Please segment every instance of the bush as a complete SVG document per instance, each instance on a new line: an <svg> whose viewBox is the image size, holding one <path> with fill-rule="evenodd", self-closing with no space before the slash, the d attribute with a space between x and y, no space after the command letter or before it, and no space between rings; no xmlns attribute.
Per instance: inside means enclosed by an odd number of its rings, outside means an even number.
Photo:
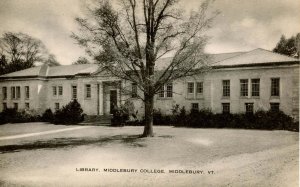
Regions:
<svg viewBox="0 0 300 187"><path fill-rule="evenodd" d="M113 116L111 120L111 125L114 126L124 126L126 122L127 121L129 120L129 116L130 114L128 108L126 106L122 105L121 107L116 107L112 112Z"/></svg>
<svg viewBox="0 0 300 187"><path fill-rule="evenodd" d="M51 109L49 108L50 109L46 109L41 118L42 121L45 122L53 122L54 118L54 115Z"/></svg>
<svg viewBox="0 0 300 187"><path fill-rule="evenodd" d="M20 123L31 122L35 122L40 120L40 116L36 114L37 113L33 110L25 110L17 111L16 109L12 108L8 108L1 112L0 115L0 124L11 123Z"/></svg>
<svg viewBox="0 0 300 187"><path fill-rule="evenodd" d="M83 111L80 104L78 103L76 99L74 99L74 100L67 104L67 105L56 111L55 110L54 116L53 123L58 124L76 124L83 121L84 117L83 116Z"/></svg>
<svg viewBox="0 0 300 187"><path fill-rule="evenodd" d="M172 117L174 126L186 126L188 125L187 118L187 114L186 110L184 106L181 108L180 109L179 105L175 105L175 106L172 111L173 116Z"/></svg>
<svg viewBox="0 0 300 187"><path fill-rule="evenodd" d="M17 110L13 108L8 108L2 111L4 112L1 112L1 116L0 120L1 118L0 123L3 124L8 123L12 123L15 119L17 115Z"/></svg>
<svg viewBox="0 0 300 187"><path fill-rule="evenodd" d="M181 127L206 128L232 128L255 129L278 130L284 130L299 131L299 122L293 122L293 118L285 114L281 111L258 111L253 114L250 113L246 114L231 114L227 113L221 114L213 114L210 110L206 109L198 110L191 110L188 114L183 106L179 111L180 106L175 105L172 110L172 116L165 116L161 114L160 110L156 110L154 113L154 124L169 125L173 123L174 126Z"/></svg>

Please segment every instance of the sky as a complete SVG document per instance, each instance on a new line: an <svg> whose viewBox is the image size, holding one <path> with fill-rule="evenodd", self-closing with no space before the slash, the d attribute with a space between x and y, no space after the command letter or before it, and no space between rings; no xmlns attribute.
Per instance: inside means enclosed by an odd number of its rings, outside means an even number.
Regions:
<svg viewBox="0 0 300 187"><path fill-rule="evenodd" d="M283 33L287 38L300 32L300 0L215 0L213 7L221 12L219 16L215 19L212 27L207 34L211 37L206 47L206 52L211 53L221 53L241 51L248 51L257 48L263 48L268 50L272 50ZM59 62L64 65L70 64L75 61L81 56L85 56L84 49L78 46L75 41L70 36L72 32L78 32L78 26L74 19L83 15L85 3L81 0L0 0L0 36L6 32L22 32L39 39L43 41L50 53L54 54ZM181 6L188 11L199 6L202 0L182 0Z"/></svg>

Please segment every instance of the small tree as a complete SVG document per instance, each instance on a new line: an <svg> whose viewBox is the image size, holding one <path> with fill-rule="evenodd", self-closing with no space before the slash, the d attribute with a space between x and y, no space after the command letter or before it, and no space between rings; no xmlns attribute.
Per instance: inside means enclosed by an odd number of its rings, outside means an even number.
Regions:
<svg viewBox="0 0 300 187"><path fill-rule="evenodd" d="M54 119L54 115L51 109L49 108L50 109L46 109L41 118L42 121L45 122L52 122Z"/></svg>
<svg viewBox="0 0 300 187"><path fill-rule="evenodd" d="M88 54L92 56L101 66L115 76L135 83L143 93L139 98L143 100L145 107L145 125L143 135L144 137L153 136L153 119L154 97L160 90L163 85L183 77L196 75L202 73L208 69L207 58L203 51L207 39L203 34L211 25L213 19L218 13L209 11L210 0L204 1L197 12L191 12L189 17L185 16L182 9L178 6L178 0L145 0L141 1L131 0L120 0L120 6L114 6L107 1L101 1L99 0L90 8L86 18L77 18L76 20L80 26L81 30L81 34L73 34L73 38L77 40L79 44L85 47ZM173 54L173 59L169 62L165 62L163 68L159 68L157 64L160 58L167 54ZM158 68L156 72L154 68Z"/></svg>
<svg viewBox="0 0 300 187"><path fill-rule="evenodd" d="M81 107L81 106L75 98L73 101L69 102L66 106L62 107L62 109L56 111L54 115L54 123L69 124L76 124L82 121L83 121L83 111Z"/></svg>

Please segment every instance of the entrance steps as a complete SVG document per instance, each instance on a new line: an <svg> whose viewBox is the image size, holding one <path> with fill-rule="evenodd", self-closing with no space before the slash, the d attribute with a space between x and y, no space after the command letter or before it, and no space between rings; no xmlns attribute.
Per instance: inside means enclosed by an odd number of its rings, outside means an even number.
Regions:
<svg viewBox="0 0 300 187"><path fill-rule="evenodd" d="M111 124L111 120L112 116L108 115L88 115L84 116L84 121L79 124L86 125L100 125L105 126L105 125L109 126Z"/></svg>

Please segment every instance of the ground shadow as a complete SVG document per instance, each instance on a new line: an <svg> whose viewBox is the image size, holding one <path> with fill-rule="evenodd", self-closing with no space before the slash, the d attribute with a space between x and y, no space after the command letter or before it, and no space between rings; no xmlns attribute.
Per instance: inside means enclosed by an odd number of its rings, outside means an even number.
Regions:
<svg viewBox="0 0 300 187"><path fill-rule="evenodd" d="M0 146L0 154L15 152L19 152L25 150L49 149L67 148L71 148L76 146L89 145L99 146L103 146L110 143L119 143L123 144L127 146L136 147L143 147L147 146L143 143L145 139L141 138L140 135L117 135L113 136L94 138L56 138L48 140L41 140L33 142L23 144L9 145Z"/></svg>

